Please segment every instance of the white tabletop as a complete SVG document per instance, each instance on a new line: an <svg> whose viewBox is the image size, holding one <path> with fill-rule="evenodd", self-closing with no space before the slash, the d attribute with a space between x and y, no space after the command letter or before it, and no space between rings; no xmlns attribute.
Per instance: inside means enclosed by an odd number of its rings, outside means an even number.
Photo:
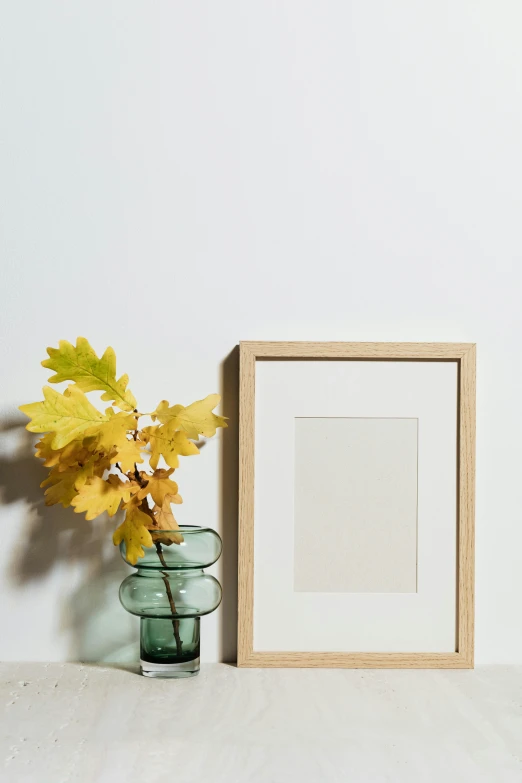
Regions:
<svg viewBox="0 0 522 783"><path fill-rule="evenodd" d="M412 671L240 669L224 664L204 664L199 676L185 680L149 680L128 669L88 664L0 664L3 715L1 745L3 767L0 779L6 783L186 783L396 783L512 783L522 782L522 667L484 667L471 671Z"/></svg>

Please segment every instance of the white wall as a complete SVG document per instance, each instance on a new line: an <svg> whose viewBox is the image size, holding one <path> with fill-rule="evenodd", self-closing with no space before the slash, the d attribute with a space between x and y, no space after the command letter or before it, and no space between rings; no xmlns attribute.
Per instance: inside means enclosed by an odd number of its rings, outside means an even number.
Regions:
<svg viewBox="0 0 522 783"><path fill-rule="evenodd" d="M47 373L39 366L46 346L85 334L99 350L111 343L143 409L164 397L183 404L223 387L222 362L240 339L471 341L478 342L477 662L522 662L520 456L522 435L520 347L522 160L522 6L515 0L372 0L93 1L3 2L0 12L2 294L1 394L5 426L16 423L15 406L38 398ZM135 625L117 602L117 586L125 571L107 535L65 510L43 507L38 483L44 473L31 458L27 440L16 426L3 434L0 581L2 608L1 659L125 658L134 654ZM235 524L234 429L222 441L210 442L200 457L185 461L178 478L185 498L182 521L225 527L225 634L220 612L203 620L205 659L233 655ZM224 413L235 417L234 356L226 366Z"/></svg>

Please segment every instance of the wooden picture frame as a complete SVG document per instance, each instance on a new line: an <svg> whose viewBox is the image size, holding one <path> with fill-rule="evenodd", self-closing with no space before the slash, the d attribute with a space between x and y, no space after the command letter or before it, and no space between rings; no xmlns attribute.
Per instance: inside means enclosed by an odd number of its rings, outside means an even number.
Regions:
<svg viewBox="0 0 522 783"><path fill-rule="evenodd" d="M474 668L474 525L475 477L475 343L356 343L334 342L240 342L239 502L238 651L238 667L444 668ZM271 652L254 650L254 491L255 382L256 360L277 360L292 359L456 362L458 383L457 402L458 408L457 431L457 612L456 650L448 653L414 652Z"/></svg>

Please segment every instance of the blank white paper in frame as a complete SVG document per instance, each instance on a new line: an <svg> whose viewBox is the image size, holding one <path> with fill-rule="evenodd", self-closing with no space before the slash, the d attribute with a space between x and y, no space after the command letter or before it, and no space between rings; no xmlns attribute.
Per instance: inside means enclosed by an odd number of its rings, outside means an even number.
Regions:
<svg viewBox="0 0 522 783"><path fill-rule="evenodd" d="M254 544L254 650L310 652L452 652L456 649L457 569L457 442L458 373L456 362L406 361L258 360L256 364ZM352 471L345 491L336 485L346 469Z"/></svg>
<svg viewBox="0 0 522 783"><path fill-rule="evenodd" d="M314 418L295 418L294 561L294 590L304 592L417 592L417 419L387 418Z"/></svg>

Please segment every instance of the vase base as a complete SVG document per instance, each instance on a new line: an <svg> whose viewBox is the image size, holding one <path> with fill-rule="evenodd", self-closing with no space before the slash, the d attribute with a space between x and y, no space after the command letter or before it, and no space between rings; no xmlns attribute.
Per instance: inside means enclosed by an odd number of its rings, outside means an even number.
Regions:
<svg viewBox="0 0 522 783"><path fill-rule="evenodd" d="M175 663L155 663L140 659L141 675L154 678L185 678L197 675L200 669L200 658L199 657L190 661Z"/></svg>

